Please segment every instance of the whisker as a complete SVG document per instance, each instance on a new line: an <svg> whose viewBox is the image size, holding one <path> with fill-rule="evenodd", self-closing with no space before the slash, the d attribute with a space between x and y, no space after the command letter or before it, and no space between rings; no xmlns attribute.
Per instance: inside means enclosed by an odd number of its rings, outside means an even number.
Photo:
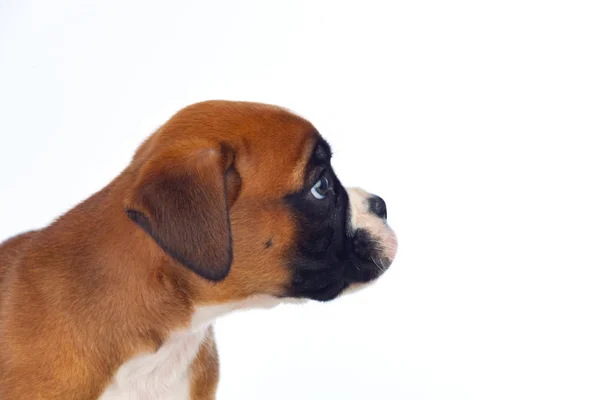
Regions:
<svg viewBox="0 0 600 400"><path fill-rule="evenodd" d="M378 258L371 257L371 260L375 266L376 266L380 273L385 271L385 267L381 264L381 260Z"/></svg>

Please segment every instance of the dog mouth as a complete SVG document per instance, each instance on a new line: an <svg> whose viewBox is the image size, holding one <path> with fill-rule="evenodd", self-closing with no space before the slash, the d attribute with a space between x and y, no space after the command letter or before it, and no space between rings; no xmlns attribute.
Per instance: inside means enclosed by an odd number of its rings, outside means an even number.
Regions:
<svg viewBox="0 0 600 400"><path fill-rule="evenodd" d="M385 235L377 235L366 229L358 228L349 239L352 248L349 260L349 264L346 268L345 274L345 279L348 284L363 283L367 283L378 278L388 270L394 260L397 250L397 239L395 233L389 228Z"/></svg>
<svg viewBox="0 0 600 400"><path fill-rule="evenodd" d="M375 281L387 271L393 262L397 248L396 236L390 228L388 235L381 237L366 229L358 229L346 238L346 249L343 254L333 257L316 268L309 260L301 267L299 263L292 284L292 296L307 298L319 301L329 301L338 297L350 288L357 289Z"/></svg>
<svg viewBox="0 0 600 400"><path fill-rule="evenodd" d="M390 233L383 238L377 238L366 230L364 229L358 229L352 237L353 251L360 259L367 262L371 262L379 269L383 272L388 269L394 260L397 249L397 241L396 236L390 229Z"/></svg>

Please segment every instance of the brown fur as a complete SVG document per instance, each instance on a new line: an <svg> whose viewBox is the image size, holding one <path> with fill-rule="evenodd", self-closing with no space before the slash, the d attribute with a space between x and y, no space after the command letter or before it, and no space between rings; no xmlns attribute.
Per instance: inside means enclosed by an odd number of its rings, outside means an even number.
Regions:
<svg viewBox="0 0 600 400"><path fill-rule="evenodd" d="M0 400L71 399L95 399L101 394L121 364L136 354L156 350L172 331L188 324L195 306L215 304L243 299L257 293L280 295L291 276L282 261L294 240L294 219L282 200L284 195L299 189L303 183L304 168L317 133L307 121L276 107L256 104L214 101L196 104L183 109L140 146L131 163L114 181L42 230L17 236L0 245ZM193 399L208 399L214 396L218 375L218 359L211 331L194 364ZM144 218L152 237L128 217L127 210L132 210ZM226 250L230 232L233 242L233 263L229 271ZM187 268L166 253L187 260L195 270ZM198 243L183 238L202 239Z"/></svg>

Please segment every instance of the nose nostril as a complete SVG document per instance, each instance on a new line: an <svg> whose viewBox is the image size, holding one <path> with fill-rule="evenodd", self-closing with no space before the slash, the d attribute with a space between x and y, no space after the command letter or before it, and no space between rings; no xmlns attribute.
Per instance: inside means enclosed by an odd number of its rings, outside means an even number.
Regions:
<svg viewBox="0 0 600 400"><path fill-rule="evenodd" d="M371 212L380 217L384 219L387 219L387 209L385 201L380 197L375 195L368 199L369 204L369 208Z"/></svg>

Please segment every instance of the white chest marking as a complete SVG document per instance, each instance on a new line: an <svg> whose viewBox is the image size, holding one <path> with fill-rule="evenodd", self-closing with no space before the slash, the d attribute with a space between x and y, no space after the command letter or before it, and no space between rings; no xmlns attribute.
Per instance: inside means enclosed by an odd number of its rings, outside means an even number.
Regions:
<svg viewBox="0 0 600 400"><path fill-rule="evenodd" d="M112 382L102 395L99 400L189 400L190 383L189 374L190 366L196 355L205 336L206 328L202 331L193 333L185 331L176 332L154 353L139 354L121 365Z"/></svg>
<svg viewBox="0 0 600 400"><path fill-rule="evenodd" d="M234 310L256 308L270 308L279 304L282 300L266 295L259 295L241 301L212 306L197 307L189 327L172 333L162 346L155 353L146 353L137 355L120 366L109 385L98 400L189 400L191 384L190 375L191 365L197 354L210 326L215 319Z"/></svg>
<svg viewBox="0 0 600 400"><path fill-rule="evenodd" d="M189 400L190 394L190 375L191 365L196 356L205 337L208 329L215 318L233 309L231 304L217 306L199 307L194 314L189 328L173 332L156 352L140 354L122 364L114 376L110 384L98 400Z"/></svg>

